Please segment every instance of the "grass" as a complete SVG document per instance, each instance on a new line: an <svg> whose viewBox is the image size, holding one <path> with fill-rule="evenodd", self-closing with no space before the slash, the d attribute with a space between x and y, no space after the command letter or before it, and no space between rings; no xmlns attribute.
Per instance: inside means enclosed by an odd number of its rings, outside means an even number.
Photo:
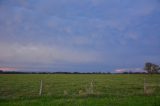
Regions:
<svg viewBox="0 0 160 106"><path fill-rule="evenodd" d="M0 74L0 106L29 106L27 105L34 106L90 106L160 106L160 75L137 75L139 74L131 75L122 75L118 74L116 75L88 74L50 74ZM153 91L148 94L144 94L143 86L144 84L144 78L146 79L148 91ZM43 80L43 89L41 98L39 95L40 80ZM93 85L91 87L91 81ZM91 89L92 93L89 92Z"/></svg>

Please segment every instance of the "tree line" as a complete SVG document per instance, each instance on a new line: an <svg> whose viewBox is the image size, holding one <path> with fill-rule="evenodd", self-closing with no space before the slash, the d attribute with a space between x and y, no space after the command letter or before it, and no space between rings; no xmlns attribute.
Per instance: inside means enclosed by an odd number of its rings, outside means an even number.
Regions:
<svg viewBox="0 0 160 106"><path fill-rule="evenodd" d="M26 72L12 71L6 71L0 70L0 74L113 74L114 73L109 72ZM118 74L146 74L147 71L148 74L156 74L160 73L160 66L156 64L149 62L147 62L146 64L145 62L144 69L146 72L134 72L130 71L130 72L116 73ZM115 74L116 74L115 72L114 75Z"/></svg>
<svg viewBox="0 0 160 106"><path fill-rule="evenodd" d="M109 72L27 72L13 71L6 71L0 70L0 74L112 74Z"/></svg>

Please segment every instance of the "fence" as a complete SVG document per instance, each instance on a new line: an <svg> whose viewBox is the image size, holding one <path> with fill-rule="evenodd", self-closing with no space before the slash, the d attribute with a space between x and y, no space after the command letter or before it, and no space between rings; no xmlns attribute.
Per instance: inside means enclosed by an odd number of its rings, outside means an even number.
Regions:
<svg viewBox="0 0 160 106"><path fill-rule="evenodd" d="M73 97L79 96L77 97L92 96L129 96L150 95L160 95L160 79L159 75L155 76L148 77L139 75L124 76L118 75L120 76L112 75L61 75L27 75L21 76L19 75L18 77L12 76L1 77L0 82L0 98L4 98L13 97L11 98L17 97L48 96L52 96L57 97L61 96L64 97L69 96Z"/></svg>

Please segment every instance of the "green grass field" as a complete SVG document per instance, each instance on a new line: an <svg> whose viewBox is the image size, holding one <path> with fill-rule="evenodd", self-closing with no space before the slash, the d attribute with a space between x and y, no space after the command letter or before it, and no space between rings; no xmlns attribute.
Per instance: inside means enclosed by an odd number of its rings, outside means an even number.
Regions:
<svg viewBox="0 0 160 106"><path fill-rule="evenodd" d="M113 75L91 74L0 74L0 106L160 106L160 75L125 75L117 74ZM43 85L42 96L39 96L40 81L43 80ZM144 93L144 79L146 79L146 93Z"/></svg>

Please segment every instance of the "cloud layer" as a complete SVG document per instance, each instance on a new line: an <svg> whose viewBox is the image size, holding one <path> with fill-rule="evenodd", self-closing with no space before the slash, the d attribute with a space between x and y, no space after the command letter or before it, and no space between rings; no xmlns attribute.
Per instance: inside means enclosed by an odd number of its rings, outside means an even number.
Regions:
<svg viewBox="0 0 160 106"><path fill-rule="evenodd" d="M22 66L27 67L33 67L34 64L37 67L43 66L52 67L56 64L59 64L55 70L86 70L90 71L113 70L118 68L141 67L147 61L155 62L159 65L160 61L160 41L159 43L160 35L160 10L159 8L160 4L159 0L129 0L125 1L119 0L114 1L112 0L83 0L79 1L71 0L40 0L36 1L28 0L0 0L0 66L11 66L18 67ZM68 67L73 67L67 69L63 68L64 64ZM80 66L75 66L75 64Z"/></svg>

